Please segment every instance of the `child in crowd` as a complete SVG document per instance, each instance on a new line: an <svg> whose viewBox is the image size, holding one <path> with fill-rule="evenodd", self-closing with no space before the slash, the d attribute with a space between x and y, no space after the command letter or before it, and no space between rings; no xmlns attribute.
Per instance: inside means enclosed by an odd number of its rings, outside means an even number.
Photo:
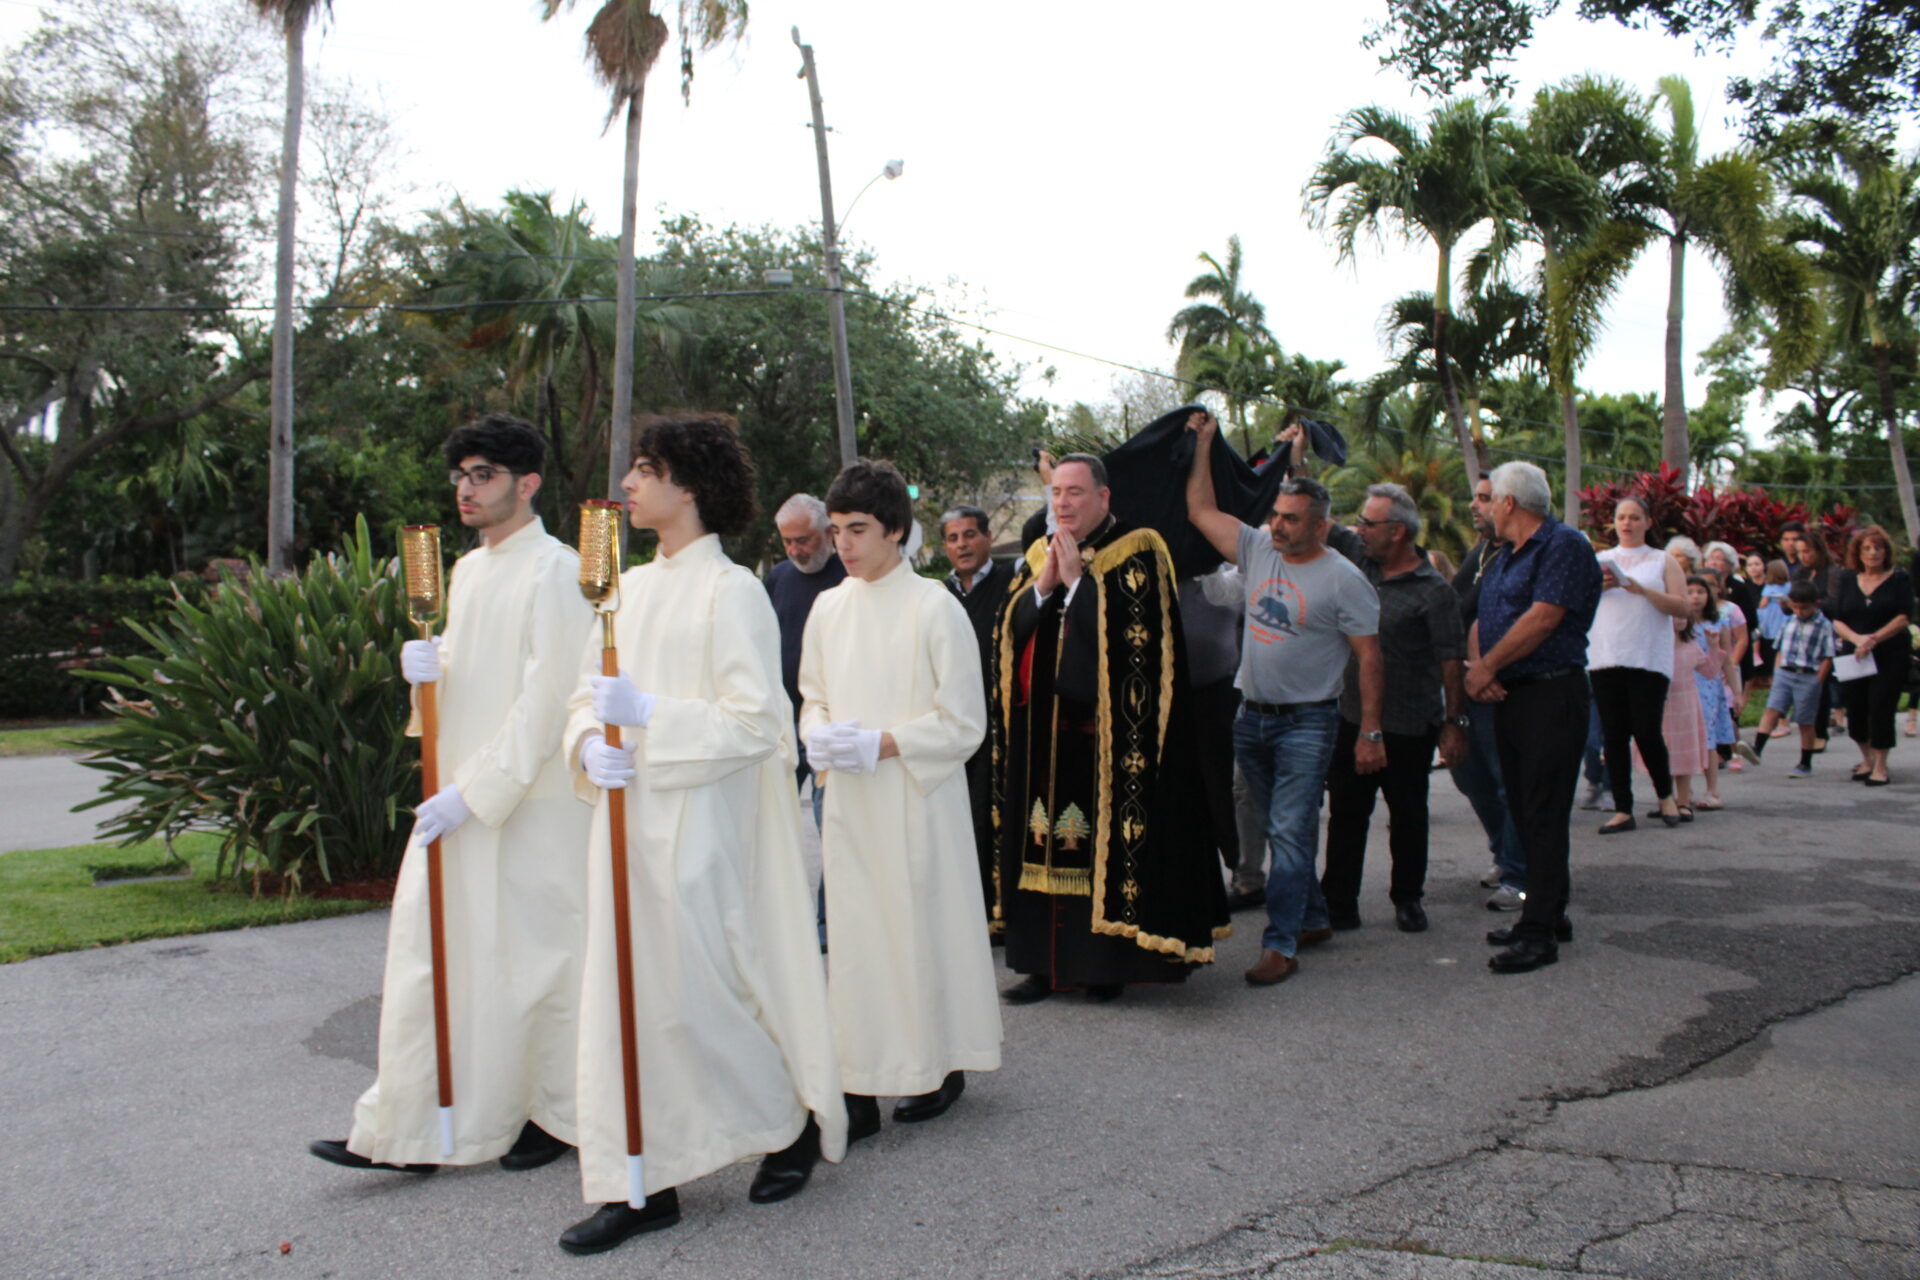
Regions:
<svg viewBox="0 0 1920 1280"><path fill-rule="evenodd" d="M1719 671L1719 655L1702 646L1700 601L1689 591L1690 615L1675 633L1672 672L1663 709L1662 736L1666 746L1679 821L1693 822L1695 814L1692 792L1693 775L1707 773L1710 763L1718 765L1708 737L1699 688L1693 675L1694 671ZM1636 748L1635 757L1644 771L1645 765ZM1658 811L1650 811L1648 817L1659 817ZM1713 782L1717 791L1717 773Z"/></svg>
<svg viewBox="0 0 1920 1280"><path fill-rule="evenodd" d="M1752 748L1740 742L1734 749L1750 763L1757 765L1775 727L1788 715L1800 729L1801 751L1799 763L1789 771L1789 777L1811 777L1821 687L1830 675L1835 648L1832 624L1820 611L1820 591L1811 581L1792 584L1787 597L1791 615L1780 632L1774 678L1765 710Z"/></svg>
<svg viewBox="0 0 1920 1280"><path fill-rule="evenodd" d="M1758 634L1755 640L1759 650L1759 670L1755 678L1755 684L1769 684L1776 660L1778 638L1789 617L1787 602L1790 574L1784 560L1775 559L1765 563L1762 579L1756 626Z"/></svg>
<svg viewBox="0 0 1920 1280"><path fill-rule="evenodd" d="M1718 784L1723 745L1729 752L1737 737L1731 713L1730 686L1738 684L1737 647L1733 620L1739 611L1727 607L1719 575L1708 569L1687 579L1686 591L1694 623L1694 642L1704 656L1695 669L1695 693L1700 705L1707 748L1705 767L1706 795L1696 803L1696 809L1715 810L1723 807Z"/></svg>

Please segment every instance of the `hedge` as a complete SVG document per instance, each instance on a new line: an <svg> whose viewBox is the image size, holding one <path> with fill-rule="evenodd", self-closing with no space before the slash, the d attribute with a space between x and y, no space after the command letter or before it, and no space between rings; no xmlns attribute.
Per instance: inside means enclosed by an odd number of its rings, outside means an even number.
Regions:
<svg viewBox="0 0 1920 1280"><path fill-rule="evenodd" d="M133 627L153 625L172 615L176 594L192 603L204 599L210 587L201 578L187 577L83 582L57 578L26 579L0 588L0 719L60 719L97 714L106 693L104 686L76 675L81 666L146 651L147 645Z"/></svg>

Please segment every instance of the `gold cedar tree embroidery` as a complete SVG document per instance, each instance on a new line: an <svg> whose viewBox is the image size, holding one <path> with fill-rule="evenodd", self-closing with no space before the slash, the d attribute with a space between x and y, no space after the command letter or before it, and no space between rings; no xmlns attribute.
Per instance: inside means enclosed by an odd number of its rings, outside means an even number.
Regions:
<svg viewBox="0 0 1920 1280"><path fill-rule="evenodd" d="M1044 847L1052 825L1041 800L1036 799L1030 817L1028 827L1034 838L1034 844Z"/></svg>
<svg viewBox="0 0 1920 1280"><path fill-rule="evenodd" d="M1054 825L1054 834L1061 839L1063 848L1070 851L1078 849L1082 840L1092 831L1090 825L1084 814L1075 803L1070 803Z"/></svg>

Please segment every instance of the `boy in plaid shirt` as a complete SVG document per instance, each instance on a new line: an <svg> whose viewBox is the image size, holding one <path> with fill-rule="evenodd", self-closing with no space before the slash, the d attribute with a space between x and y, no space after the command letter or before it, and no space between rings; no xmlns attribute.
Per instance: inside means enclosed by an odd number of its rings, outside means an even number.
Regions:
<svg viewBox="0 0 1920 1280"><path fill-rule="evenodd" d="M1820 610L1820 592L1812 582L1795 583L1787 595L1791 615L1779 633L1774 679L1753 746L1735 743L1735 750L1750 762L1757 765L1774 729L1787 714L1800 729L1801 749L1800 763L1790 770L1788 777L1811 777L1820 690L1831 670L1835 647L1833 627Z"/></svg>

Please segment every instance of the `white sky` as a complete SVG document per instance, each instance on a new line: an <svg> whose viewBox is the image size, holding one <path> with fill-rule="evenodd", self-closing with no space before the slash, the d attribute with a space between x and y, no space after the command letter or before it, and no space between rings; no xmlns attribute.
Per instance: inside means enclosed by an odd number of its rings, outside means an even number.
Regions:
<svg viewBox="0 0 1920 1280"><path fill-rule="evenodd" d="M907 161L903 178L874 185L847 223L851 238L876 252L882 279L964 284L978 318L998 329L1127 363L1166 368L1173 357L1163 333L1204 250L1223 258L1228 235L1242 235L1248 287L1263 301L1281 347L1368 374L1385 364L1378 319L1393 296L1433 285L1430 250L1389 245L1342 266L1302 212L1301 190L1344 111L1369 103L1423 114L1431 106L1359 44L1383 4L1202 3L1179 7L1126 0L980 0L956 10L890 0L754 0L747 40L698 63L691 107L683 107L670 54L650 80L641 167L642 235L665 208L738 223L817 224L819 207L806 92L789 27L814 45L826 102L839 211L891 157ZM379 93L413 150L408 172L429 204L456 194L486 206L515 186L586 199L603 231L617 231L621 166L619 129L601 135L606 100L582 61L582 32L598 0L543 26L532 0L336 0L334 19L308 40L310 66ZM1736 142L1721 89L1731 69L1758 70L1766 59L1757 43L1729 60L1695 58L1689 43L1561 16L1549 21L1515 67L1523 103L1538 86L1583 71L1611 74L1650 92L1657 76L1677 72L1691 79L1707 156ZM1666 255L1656 248L1632 274L1582 382L1599 391L1658 391L1666 298ZM1007 339L991 339L996 347L1059 378L1028 390L1058 401L1105 399L1115 369ZM1723 328L1718 279L1698 252L1690 258L1687 316L1689 400L1705 392L1692 360ZM0 0L0 42L17 42L43 6L30 0Z"/></svg>

